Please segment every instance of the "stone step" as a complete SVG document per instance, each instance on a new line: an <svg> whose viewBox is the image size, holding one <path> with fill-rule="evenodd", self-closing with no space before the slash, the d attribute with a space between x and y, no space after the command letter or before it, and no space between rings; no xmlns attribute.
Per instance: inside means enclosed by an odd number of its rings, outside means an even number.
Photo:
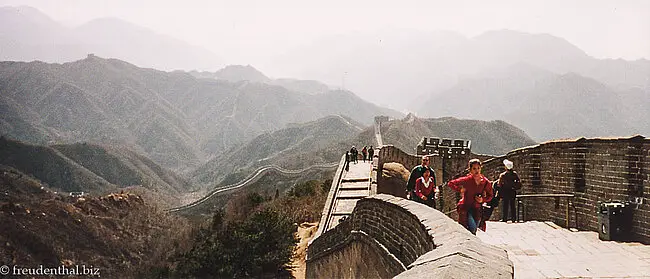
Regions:
<svg viewBox="0 0 650 279"><path fill-rule="evenodd" d="M348 216L352 214L352 212L334 212L333 211L332 216Z"/></svg>
<svg viewBox="0 0 650 279"><path fill-rule="evenodd" d="M359 186L343 187L339 188L339 191L346 191L363 190L368 190L370 187L370 185L366 186Z"/></svg>
<svg viewBox="0 0 650 279"><path fill-rule="evenodd" d="M367 180L366 182L350 182L343 184L342 183L339 187L339 189L356 189L361 188L365 189L370 187L370 182L369 184Z"/></svg>
<svg viewBox="0 0 650 279"><path fill-rule="evenodd" d="M352 182L365 182L370 181L370 177L360 177L356 178L345 178L341 180L341 183Z"/></svg>
<svg viewBox="0 0 650 279"><path fill-rule="evenodd" d="M359 199L364 198L369 196L369 194L344 194L339 196L336 198L340 200L351 199ZM369 193L369 190L368 191Z"/></svg>

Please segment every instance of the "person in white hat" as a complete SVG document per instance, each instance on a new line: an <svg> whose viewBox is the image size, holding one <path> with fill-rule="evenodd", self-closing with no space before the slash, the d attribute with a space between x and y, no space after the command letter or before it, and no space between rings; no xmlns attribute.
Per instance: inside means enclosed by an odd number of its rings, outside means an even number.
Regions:
<svg viewBox="0 0 650 279"><path fill-rule="evenodd" d="M521 189L522 185L520 179L518 175L513 169L514 165L513 162L507 159L503 159L503 163L506 169L507 170L499 175L498 183L500 187L500 195L502 199L502 217L501 221L505 223L509 219L514 222L517 220L516 215L515 202L517 191Z"/></svg>

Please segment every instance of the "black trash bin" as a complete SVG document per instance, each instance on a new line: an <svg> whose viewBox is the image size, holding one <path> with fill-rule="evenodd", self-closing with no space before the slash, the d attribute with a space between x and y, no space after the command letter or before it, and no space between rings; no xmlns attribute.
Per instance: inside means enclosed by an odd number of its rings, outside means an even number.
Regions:
<svg viewBox="0 0 650 279"><path fill-rule="evenodd" d="M630 239L632 223L632 213L631 208L628 202L602 202L599 206L598 225L599 223L599 239L603 240L626 241Z"/></svg>

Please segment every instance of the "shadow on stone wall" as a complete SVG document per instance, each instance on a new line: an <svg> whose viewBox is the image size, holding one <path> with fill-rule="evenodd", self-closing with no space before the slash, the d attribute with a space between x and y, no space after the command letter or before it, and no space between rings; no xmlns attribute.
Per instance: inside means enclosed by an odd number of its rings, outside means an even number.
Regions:
<svg viewBox="0 0 650 279"><path fill-rule="evenodd" d="M355 278L362 277L389 278L395 276L402 278L513 278L513 264L507 257L505 250L484 243L453 220L438 211L421 204L390 195L380 194L359 200L351 216L334 228L324 233L310 243L307 260L307 278Z"/></svg>

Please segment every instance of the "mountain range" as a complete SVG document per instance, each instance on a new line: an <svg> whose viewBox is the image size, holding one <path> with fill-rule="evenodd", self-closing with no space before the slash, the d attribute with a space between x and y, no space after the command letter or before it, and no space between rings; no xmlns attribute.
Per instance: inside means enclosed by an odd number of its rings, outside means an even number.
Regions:
<svg viewBox="0 0 650 279"><path fill-rule="evenodd" d="M343 154L355 141L359 135L367 126L361 124L348 117L340 116L328 116L317 120L304 123L296 123L282 129L257 136L247 143L238 147L230 149L219 157L211 160L191 173L192 182L198 185L209 185L222 180L226 175L242 173L247 174L262 166L277 165L289 169L303 169L313 165L338 162ZM373 142L365 142L370 146Z"/></svg>
<svg viewBox="0 0 650 279"><path fill-rule="evenodd" d="M375 115L401 116L400 113L379 107L363 100L348 91L336 90L314 95L289 90L281 86L245 81L233 82L195 77L184 72L168 72L139 68L123 61L90 55L86 59L62 64L49 64L41 62L0 62L0 133L11 138L38 144L85 142L95 142L126 145L167 167L178 170L189 170L232 147L240 145L260 134L283 128L288 124L306 122L334 114L348 115L356 121L369 125Z"/></svg>
<svg viewBox="0 0 650 279"><path fill-rule="evenodd" d="M300 124L257 136L245 145L232 149L198 168L189 175L195 185L211 186L220 181L237 181L261 166L276 165L291 169L302 169L311 166L340 160L345 151L355 144L359 150L364 146L376 146L374 126L364 126L349 118L338 116L329 116L318 120ZM502 121L493 121L465 120L452 118L422 119L411 114L404 118L391 120L382 124L382 136L384 144L392 144L408 153L415 154L415 147L423 137L433 137L457 139L468 139L472 141L472 152L480 154L501 155L515 149L536 144L528 135L520 129Z"/></svg>
<svg viewBox="0 0 650 279"><path fill-rule="evenodd" d="M247 81L252 82L263 83L273 85L277 85L288 89L292 91L310 94L316 94L325 93L332 90L330 86L314 80L302 80L286 78L278 79L272 79L268 77L261 72L250 65L229 65L215 72L209 72L189 71L190 74L198 78L208 78L233 82Z"/></svg>
<svg viewBox="0 0 650 279"><path fill-rule="evenodd" d="M291 51L285 56L277 58L270 67L285 75L299 78L314 79L330 84L340 84L345 79L345 87L367 99L373 96L378 104L400 110L417 111L416 102L417 98L435 96L455 85L458 81L482 72L504 69L514 64L525 63L560 75L572 72L596 80L615 89L640 87L645 89L649 88L650 61L643 59L632 61L593 58L567 40L547 34L532 34L511 30L501 30L489 31L474 37L467 37L451 31L420 31L408 29L390 29L369 34L360 32L328 37Z"/></svg>
<svg viewBox="0 0 650 279"><path fill-rule="evenodd" d="M98 19L73 29L61 25L31 7L0 8L0 58L18 60L71 60L87 54L86 59L62 63L0 61L0 135L44 148L54 162L73 162L91 183L89 189L118 189L125 185L139 185L136 173L146 173L166 193L175 193L232 180L263 165L275 164L292 169L338 160L341 153L352 145L370 145L374 143L372 120L376 115L386 115L394 119L384 125L384 142L411 152L422 136L471 139L474 152L498 155L536 142L555 138L612 136L650 133L650 125L644 121L650 114L644 101L650 98L650 62L594 59L565 40L546 34L530 34L508 30L492 31L469 39L453 32L424 33L400 30L394 33L345 35L324 40L280 58L278 63L304 79L273 79L250 65L230 65L215 71L187 56L196 54L201 63L218 64L212 54L138 26L116 19ZM419 117L380 107L365 100L417 112ZM113 160L129 162L129 167L103 168L104 164ZM182 173L191 181L158 170L167 168ZM341 87L357 90L366 100L349 90L333 89L341 81ZM82 189L73 184L56 186L62 189ZM100 58L104 54L110 57L125 57L128 61ZM177 70L169 72L144 67L163 69L193 69L188 72ZM180 61L166 61L170 56Z"/></svg>
<svg viewBox="0 0 650 279"><path fill-rule="evenodd" d="M278 59L275 64L287 74L297 77L315 79L335 85L344 78L346 87L363 97L387 107L414 112L423 117L452 117L483 120L503 120L521 128L538 141L558 138L624 136L635 134L650 135L650 126L642 120L650 110L639 105L650 98L650 61L643 59L633 61L593 58L567 40L547 34L532 34L510 30L491 31L469 38L453 32L425 32L410 30L391 30L374 34L359 33L328 38L290 52L287 56Z"/></svg>
<svg viewBox="0 0 650 279"><path fill-rule="evenodd" d="M514 149L537 144L524 131L510 124L499 120L489 121L458 119L450 117L436 118L419 118L412 114L408 114L404 119L396 119L386 122L382 122L381 127L382 139L385 144L391 144L410 154L415 154L417 145L423 137L430 137L471 140L471 151L476 154L502 155Z"/></svg>
<svg viewBox="0 0 650 279"><path fill-rule="evenodd" d="M51 190L65 193L70 192L84 192L99 195L126 189L142 189L149 195L162 199L163 204L178 204L177 195L192 189L189 182L172 171L160 166L149 159L126 148L117 146L104 146L82 143L64 145L42 146L29 144L0 137L0 165L11 167L38 180Z"/></svg>
<svg viewBox="0 0 650 279"><path fill-rule="evenodd" d="M500 71L491 71L478 74L474 77L461 80L454 86L427 100L419 110L421 115L454 115L461 118L504 120L522 129L537 141L542 141L560 138L601 137L640 134L650 134L650 126L644 119L650 115L650 110L639 103L650 99L650 90L635 88L618 91L594 79L585 77L574 73L558 74L524 63L518 63Z"/></svg>
<svg viewBox="0 0 650 279"><path fill-rule="evenodd" d="M250 66L231 65L214 72L205 72L222 67L214 54L139 26L113 18L96 19L76 28L67 28L31 7L0 7L0 60L39 60L60 62L78 59L91 52L100 56L120 58L140 66L161 69L191 69L190 76L234 83L245 81L252 83L279 86L294 92L316 95L332 91L333 87L349 89L362 99L402 111L414 112L423 117L445 117L468 118L490 121L498 119L517 125L538 141L585 136L626 136L634 134L650 135L649 125L640 120L650 113L638 103L650 95L650 61L643 59L633 61L593 58L567 40L548 34L532 34L510 30L495 30L471 37L448 31L421 31L405 29L387 29L376 33L360 32L329 37L290 51L263 66L276 76L292 76L300 79L272 79ZM458 106L459 100L468 99L469 104L481 100L490 113L479 112L480 116L474 116L473 106ZM209 142L208 158L216 151L230 145L227 139L225 143ZM184 161L202 161L203 152L188 150L190 155ZM29 122L18 124L25 129L38 130L43 127L32 127ZM595 93L572 85L585 84L585 88L598 89ZM609 95L615 96L613 102L599 101ZM494 73L502 74L495 81ZM529 76L522 76L521 69ZM558 104L558 107L543 107Z"/></svg>

